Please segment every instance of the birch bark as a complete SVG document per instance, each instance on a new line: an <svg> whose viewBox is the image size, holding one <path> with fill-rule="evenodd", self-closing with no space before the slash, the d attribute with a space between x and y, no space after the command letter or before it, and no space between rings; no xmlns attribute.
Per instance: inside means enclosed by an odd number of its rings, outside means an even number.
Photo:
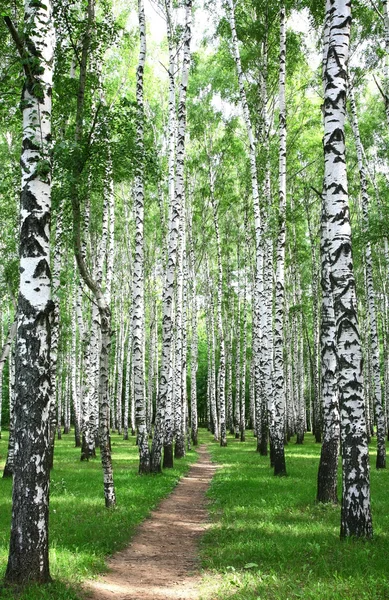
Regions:
<svg viewBox="0 0 389 600"><path fill-rule="evenodd" d="M1 354L0 355L0 440L1 438L1 426L2 404L2 390L3 370L11 350L12 344L16 334L17 328L17 320L16 318L9 330L7 337L3 345Z"/></svg>
<svg viewBox="0 0 389 600"><path fill-rule="evenodd" d="M372 377L372 391L377 427L377 446L376 469L386 468L386 422L382 396L379 345L375 299L373 280L373 267L371 243L368 239L365 249L365 278L370 330L370 340ZM359 131L359 125L354 95L352 90L349 90L349 95L351 114L351 121L357 153L357 157L361 188L362 210L362 228L365 234L367 234L369 219L369 207L370 201L368 193L368 187L367 176L363 159L363 148Z"/></svg>
<svg viewBox="0 0 389 600"><path fill-rule="evenodd" d="M150 456L146 417L145 381L144 374L145 368L144 346L145 334L144 311L144 140L144 111L143 88L143 78L146 54L146 36L144 6L143 0L138 0L138 10L140 41L140 49L137 73L136 93L137 97L137 131L136 135L138 155L137 159L135 181L135 221L136 225L135 240L135 251L133 267L133 349L133 365L135 404L137 435L139 451L139 473L150 473Z"/></svg>
<svg viewBox="0 0 389 600"><path fill-rule="evenodd" d="M218 274L217 295L217 323L219 347L219 353L218 394L220 410L220 444L222 447L227 446L226 413L225 398L225 381L226 375L225 344L222 314L223 275L221 249L218 216L214 189L215 179L215 174L211 162L211 157L209 157L209 175L210 193L215 231L217 255Z"/></svg>
<svg viewBox="0 0 389 600"><path fill-rule="evenodd" d="M325 67L324 123L324 155L325 163L323 203L327 218L331 287L334 303L337 346L337 374L340 401L343 479L341 522L341 537L352 536L370 538L372 534L372 524L370 504L370 472L366 428L365 405L363 396L362 353L358 326L355 281L352 264L352 252L345 153L345 139L344 128L351 12L348 0L333 0L328 6L330 25L329 41Z"/></svg>
<svg viewBox="0 0 389 600"><path fill-rule="evenodd" d="M93 278L87 267L83 255L81 236L81 205L80 191L82 170L86 159L80 155L80 147L75 153L73 169L74 185L72 196L73 228L73 237L74 251L79 271L84 282L92 292L99 309L101 338L100 353L99 394L99 435L100 449L103 472L105 504L108 509L116 505L116 496L113 479L113 474L109 432L109 356L111 344L111 312L109 304L110 296L110 285L107 277L107 287L108 293L104 294L100 286ZM87 25L82 44L76 118L76 144L80 145L83 140L85 93L88 59L90 52L91 41L95 18L95 12L94 0L88 0L87 11ZM107 164L110 168L110 157L108 149ZM114 211L110 214L113 218Z"/></svg>
<svg viewBox="0 0 389 600"><path fill-rule="evenodd" d="M49 424L52 389L50 370L50 345L51 325L54 306L51 297L50 248L51 178L50 150L51 146L51 99L55 35L50 0L44 4L26 0L24 22L25 49L23 53L25 74L22 108L23 114L23 144L21 158L22 179L21 186L19 243L20 257L20 278L15 366L15 446L10 547L5 578L8 583L50 582L48 547L49 494Z"/></svg>
<svg viewBox="0 0 389 600"><path fill-rule="evenodd" d="M246 94L244 84L243 72L241 64L241 60L235 21L234 0L228 0L229 16L232 38L232 45L238 80L241 106L246 127L249 143L250 170L252 194L254 209L254 220L256 244L256 287L254 297L254 310L260 313L265 309L265 301L263 287L263 260L262 237L262 228L259 198L259 193L257 169L256 146ZM259 328L262 320L259 314L257 319L253 319L257 326L254 335L256 339L254 347L258 356L256 359L256 385L260 385L259 367L260 355L262 351L261 333Z"/></svg>
<svg viewBox="0 0 389 600"><path fill-rule="evenodd" d="M286 474L286 470L284 450L285 408L285 389L283 355L284 333L284 313L285 257L285 243L286 231L285 224L286 202L286 116L285 93L286 37L286 25L285 4L280 7L280 55L279 78L279 218L277 246L276 287L274 345L274 378L273 427L272 431L274 474L282 476Z"/></svg>
<svg viewBox="0 0 389 600"><path fill-rule="evenodd" d="M169 377L171 370L171 347L173 339L173 321L172 316L174 284L174 279L177 261L178 241L180 222L180 208L182 204L184 179L183 175L185 148L186 116L186 95L189 73L192 7L192 0L185 0L185 12L186 16L184 38L184 60L180 90L178 113L178 124L176 154L177 158L175 178L176 186L173 200L174 173L170 161L169 174L169 184L170 190L169 197L171 204L171 215L169 227L168 254L163 294L163 310L162 321L163 325L162 342L162 357L158 401L157 400L155 427L151 453L151 472L156 473L161 471L162 449L164 445L165 427L172 427L172 423L166 423L166 410L169 399ZM169 128L170 148L174 147L175 128L174 124L175 106L174 79L174 63L170 62L169 69L170 92L169 99ZM167 5L168 27L171 27L171 13L172 5L169 1ZM173 43L172 30L170 30L169 43Z"/></svg>

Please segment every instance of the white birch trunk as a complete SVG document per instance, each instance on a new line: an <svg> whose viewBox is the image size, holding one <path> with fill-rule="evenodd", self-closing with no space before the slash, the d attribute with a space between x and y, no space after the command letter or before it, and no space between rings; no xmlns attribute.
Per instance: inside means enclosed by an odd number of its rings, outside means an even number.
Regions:
<svg viewBox="0 0 389 600"><path fill-rule="evenodd" d="M241 364L240 376L241 380L240 385L240 441L244 443L245 439L246 413L246 383L247 361L247 278L245 273L244 284L243 307L243 347L242 345L243 354Z"/></svg>
<svg viewBox="0 0 389 600"><path fill-rule="evenodd" d="M286 470L284 450L285 422L285 390L283 357L284 335L284 325L285 245L286 229L285 224L286 202L286 107L285 103L286 25L285 5L283 3L280 8L280 54L279 77L279 225L277 241L275 315L274 342L274 399L272 413L273 423L272 442L274 474L282 476L286 474Z"/></svg>
<svg viewBox="0 0 389 600"><path fill-rule="evenodd" d="M9 436L6 462L3 473L3 478L9 478L13 476L14 467L15 445L15 416L14 412L15 398L15 349L11 348L9 362L9 380L8 384L9 390Z"/></svg>
<svg viewBox="0 0 389 600"><path fill-rule="evenodd" d="M17 320L16 318L9 330L7 337L4 343L0 357L0 440L1 438L1 426L2 404L2 390L3 370L7 360L9 356L13 341L16 335L17 329Z"/></svg>
<svg viewBox="0 0 389 600"><path fill-rule="evenodd" d="M82 158L79 150L82 146L84 126L85 93L88 59L90 53L91 39L95 23L94 6L94 0L88 0L87 9L87 21L81 49L79 82L77 98L76 125L75 141L77 150L74 154L73 161L73 170L74 184L72 190L73 236L74 251L79 271L84 282L92 292L99 309L101 337L99 383L99 440L104 483L105 507L110 508L116 505L116 497L113 479L113 474L109 433L109 354L111 342L111 313L109 304L110 296L110 290L104 295L100 286L93 278L87 267L83 255L81 228L81 188L79 162ZM106 167L111 171L111 160L108 141L108 147ZM114 218L114 197L112 192L111 197L112 210L110 218Z"/></svg>
<svg viewBox="0 0 389 600"><path fill-rule="evenodd" d="M249 151L251 183L254 211L254 221L256 245L256 284L254 306L254 310L259 312L258 318L253 319L257 326L254 335L256 339L254 347L257 355L256 362L256 385L260 385L260 377L259 373L260 365L260 355L263 354L260 327L262 320L261 315L265 308L265 301L263 287L263 260L262 237L262 227L259 200L259 192L257 170L256 147L252 125L246 95L237 34L236 31L234 7L234 0L228 0L229 14L229 19L231 28L233 52L236 68L238 80L241 105L249 142Z"/></svg>
<svg viewBox="0 0 389 600"><path fill-rule="evenodd" d="M175 359L173 385L174 426L175 445L174 454L174 458L180 458L184 456L185 452L185 445L184 438L182 434L183 422L182 382L183 362L183 294L184 278L183 269L185 246L185 233L184 222L185 208L181 201L180 210L179 237L179 245L178 258L176 268L176 300L175 304L176 308L175 319Z"/></svg>
<svg viewBox="0 0 389 600"><path fill-rule="evenodd" d="M50 341L52 316L54 305L51 298L50 247L51 176L50 152L51 148L51 99L55 37L50 0L44 4L25 0L25 45L23 53L25 74L22 102L23 120L23 147L21 157L22 182L21 188L19 244L20 252L20 281L18 305L18 320L15 365L15 450L13 475L12 517L9 555L5 578L7 582L15 584L50 582L48 548L49 478L50 446L49 442L50 410L52 403L52 391L50 373ZM28 52L28 64L25 59Z"/></svg>
<svg viewBox="0 0 389 600"><path fill-rule="evenodd" d="M145 339L144 306L144 111L143 88L143 78L146 54L146 34L144 8L144 0L138 0L138 10L140 41L140 49L137 76L136 92L137 100L137 149L138 155L137 160L135 182L135 221L136 225L135 242L135 251L133 267L133 365L135 405L137 436L139 451L139 473L150 473L150 456L146 417L145 378L144 374L145 370L144 343Z"/></svg>
<svg viewBox="0 0 389 600"><path fill-rule="evenodd" d="M197 401L197 383L196 378L198 366L198 344L197 321L197 315L196 276L194 260L193 242L192 241L191 256L191 269L192 281L192 297L191 330L192 334L191 341L191 368L190 372L191 380L191 438L194 446L198 446L198 424Z"/></svg>
<svg viewBox="0 0 389 600"><path fill-rule="evenodd" d="M335 0L328 9L331 21L325 73L324 122L324 152L325 164L323 200L328 226L329 252L332 290L336 323L337 355L337 375L340 399L342 450L343 484L341 523L341 537L351 536L371 538L372 534L372 524L370 504L370 471L366 430L365 405L363 394L362 354L356 310L357 306L354 275L352 269L351 241L345 149L344 125L346 108L347 75L351 14L350 4L343 0Z"/></svg>
<svg viewBox="0 0 389 600"><path fill-rule="evenodd" d="M373 399L377 428L377 448L376 469L386 468L386 422L382 394L381 383L380 360L379 344L373 278L373 267L371 243L368 239L365 249L365 270L366 292L368 307L370 330L370 340L372 371L372 385ZM367 175L365 170L363 158L363 149L359 131L359 127L356 106L353 91L350 89L349 94L351 113L351 120L356 148L361 188L362 210L362 227L364 232L367 233L369 217L369 201Z"/></svg>
<svg viewBox="0 0 389 600"><path fill-rule="evenodd" d="M130 389L131 367L131 348L132 344L131 327L131 317L130 320L130 325L128 329L127 343L126 364L125 386L124 409L123 437L124 441L129 439L129 419L130 397Z"/></svg>
<svg viewBox="0 0 389 600"><path fill-rule="evenodd" d="M171 370L171 348L173 336L173 320L172 316L174 283L174 279L177 260L180 219L180 208L182 204L184 180L183 176L185 148L186 116L186 95L189 73L192 5L192 0L185 0L186 16L184 38L184 56L178 113L178 127L176 151L176 172L175 177L176 185L173 204L171 192L169 196L171 204L171 215L169 227L168 257L163 294L163 308L162 321L163 325L162 346L162 358L159 391L156 413L155 427L151 455L151 471L155 473L161 471L162 449L164 445L165 429L171 427L172 423L166 421L166 410L169 399L168 395L169 385L169 374ZM174 73L171 70L169 74L170 84L169 109L169 129L170 149L174 143L175 131L173 113L175 113ZM171 170L171 162L169 157L169 179L171 188L174 182L174 174ZM169 28L171 24L171 3L169 2L167 19ZM173 43L173 32L169 30L169 44ZM170 62L170 69L174 68L174 63Z"/></svg>
<svg viewBox="0 0 389 600"><path fill-rule="evenodd" d="M211 162L211 157L208 157L210 162L209 167L209 173L210 195L213 213L213 217L215 230L217 255L218 274L217 295L217 323L219 347L219 367L218 380L219 386L218 391L218 395L220 410L220 444L222 447L227 446L226 411L225 400L225 386L226 372L225 343L222 314L223 288L223 274L220 236L216 201L214 193L215 174Z"/></svg>

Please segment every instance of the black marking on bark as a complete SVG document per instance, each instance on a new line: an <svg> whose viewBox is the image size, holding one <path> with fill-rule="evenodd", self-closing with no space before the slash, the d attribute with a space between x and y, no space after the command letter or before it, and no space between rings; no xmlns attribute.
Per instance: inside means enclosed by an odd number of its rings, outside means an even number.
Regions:
<svg viewBox="0 0 389 600"><path fill-rule="evenodd" d="M28 212L32 212L35 210L39 210L42 208L41 207L37 202L34 194L29 190L27 184L23 189L21 193L21 204L22 208Z"/></svg>
<svg viewBox="0 0 389 600"><path fill-rule="evenodd" d="M38 263L35 269L34 274L34 278L38 278L39 277L44 273L45 273L46 277L50 279L51 279L51 272L50 267L46 259L41 259Z"/></svg>

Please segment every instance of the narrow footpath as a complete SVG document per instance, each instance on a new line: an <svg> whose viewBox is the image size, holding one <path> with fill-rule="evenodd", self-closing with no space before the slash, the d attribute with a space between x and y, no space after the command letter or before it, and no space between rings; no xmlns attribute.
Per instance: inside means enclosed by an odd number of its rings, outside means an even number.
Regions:
<svg viewBox="0 0 389 600"><path fill-rule="evenodd" d="M94 600L185 600L198 598L198 586L200 582L198 548L199 540L208 524L207 500L205 495L217 466L211 463L210 456L205 446L198 447L199 459L190 469L187 475L181 480L173 491L139 527L131 543L127 548L113 556L108 563L110 571L98 580L89 582L86 589L88 596Z"/></svg>

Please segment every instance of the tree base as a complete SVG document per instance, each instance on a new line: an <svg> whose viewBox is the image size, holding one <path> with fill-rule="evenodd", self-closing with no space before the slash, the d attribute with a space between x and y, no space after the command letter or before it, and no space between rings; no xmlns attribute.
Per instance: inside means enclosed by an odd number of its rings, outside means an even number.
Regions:
<svg viewBox="0 0 389 600"><path fill-rule="evenodd" d="M9 467L7 463L4 468L3 474L3 478L12 478L13 474L12 470Z"/></svg>
<svg viewBox="0 0 389 600"><path fill-rule="evenodd" d="M321 503L331 503L338 504L337 487L338 455L339 455L338 449L338 441L336 438L327 442L323 442L321 453L318 473L316 502Z"/></svg>
<svg viewBox="0 0 389 600"><path fill-rule="evenodd" d="M141 461L140 459L138 474L141 475L146 474L144 475L150 474L150 462L146 460L145 461Z"/></svg>
<svg viewBox="0 0 389 600"><path fill-rule="evenodd" d="M382 453L377 452L376 465L376 469L385 469L386 467L386 457L385 453L386 452Z"/></svg>
<svg viewBox="0 0 389 600"><path fill-rule="evenodd" d="M286 469L284 449L285 448L281 447L276 450L275 448L273 452L274 474L275 476L282 477L287 475Z"/></svg>
<svg viewBox="0 0 389 600"><path fill-rule="evenodd" d="M176 441L174 451L174 458L177 459L183 458L185 455L185 442L183 437L180 437L176 439Z"/></svg>
<svg viewBox="0 0 389 600"><path fill-rule="evenodd" d="M173 460L173 448L172 444L166 444L168 445L164 445L163 458L163 468L173 468L174 465ZM161 468L159 466L159 471L152 471L155 472L161 472Z"/></svg>

